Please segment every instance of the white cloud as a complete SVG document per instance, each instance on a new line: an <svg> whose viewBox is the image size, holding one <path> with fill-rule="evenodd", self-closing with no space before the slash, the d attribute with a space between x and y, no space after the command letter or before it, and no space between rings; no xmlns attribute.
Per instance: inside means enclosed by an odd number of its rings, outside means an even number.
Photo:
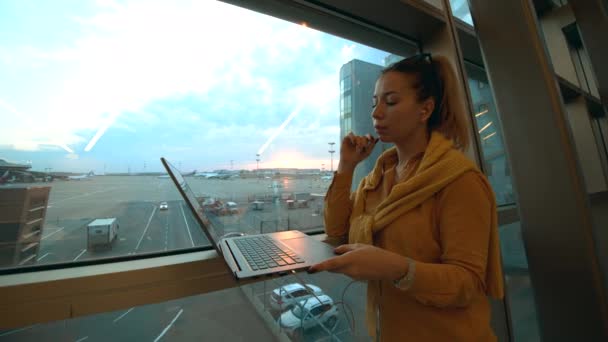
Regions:
<svg viewBox="0 0 608 342"><path fill-rule="evenodd" d="M114 1L105 0L96 2L102 11L95 16L78 18L83 36L62 48L46 51L31 46L20 50L20 57L52 68L59 66L64 72L51 89L43 89L47 93L30 94L41 103L37 106L28 105L28 113L11 122L11 130L15 134L0 134L0 144L10 144L16 149L34 150L41 148L41 144L49 141L70 146L88 141L107 124L107 113L134 112L137 118L152 122L156 120L150 113L143 113L142 108L154 100L188 94L203 94L219 84L232 87L255 86L260 90L262 103L271 105L275 92L267 79L253 76L252 72L260 63L254 54L268 50L271 61L287 63L307 47L318 45L319 34L297 25L293 25L229 5L213 1L196 1L184 3L164 2L131 2L119 5ZM17 109L0 103L0 116L12 115ZM3 50L2 59L11 60L11 55Z"/></svg>

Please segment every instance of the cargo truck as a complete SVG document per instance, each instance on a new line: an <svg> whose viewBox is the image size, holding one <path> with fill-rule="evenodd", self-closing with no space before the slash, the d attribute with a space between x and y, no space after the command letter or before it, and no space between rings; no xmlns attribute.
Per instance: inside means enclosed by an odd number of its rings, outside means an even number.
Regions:
<svg viewBox="0 0 608 342"><path fill-rule="evenodd" d="M96 219L87 225L87 245L88 249L96 249L100 247L107 248L111 248L114 241L118 235L119 224L116 218L105 218L103 219Z"/></svg>

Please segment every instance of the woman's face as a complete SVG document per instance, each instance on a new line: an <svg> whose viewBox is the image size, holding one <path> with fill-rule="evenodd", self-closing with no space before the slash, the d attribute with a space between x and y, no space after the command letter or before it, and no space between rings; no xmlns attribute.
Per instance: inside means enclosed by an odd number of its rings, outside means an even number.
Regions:
<svg viewBox="0 0 608 342"><path fill-rule="evenodd" d="M418 103L415 89L412 87L414 79L412 75L392 71L384 74L380 77L376 83L373 99L373 106L372 116L375 130L380 140L384 142L400 143L407 143L413 138L426 131L426 123L433 109L433 100L429 99Z"/></svg>

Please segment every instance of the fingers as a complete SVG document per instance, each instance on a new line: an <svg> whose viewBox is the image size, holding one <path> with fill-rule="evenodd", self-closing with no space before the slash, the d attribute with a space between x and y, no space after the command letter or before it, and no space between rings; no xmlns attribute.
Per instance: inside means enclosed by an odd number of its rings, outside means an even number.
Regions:
<svg viewBox="0 0 608 342"><path fill-rule="evenodd" d="M344 244L346 245L341 245L335 248L334 251L337 254L343 254L353 250L359 247L358 246L357 244Z"/></svg>
<svg viewBox="0 0 608 342"><path fill-rule="evenodd" d="M339 257L335 257L326 260L320 263L310 266L308 270L308 273L314 273L322 271L334 271L338 269L343 266L342 265L343 263L341 258Z"/></svg>

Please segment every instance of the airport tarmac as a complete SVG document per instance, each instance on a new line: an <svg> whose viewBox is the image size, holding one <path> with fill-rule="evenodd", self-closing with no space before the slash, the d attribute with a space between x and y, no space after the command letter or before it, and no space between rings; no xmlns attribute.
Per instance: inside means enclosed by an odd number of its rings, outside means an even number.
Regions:
<svg viewBox="0 0 608 342"><path fill-rule="evenodd" d="M62 262L76 262L84 260L209 245L207 240L170 179L151 176L100 176L81 181L58 181L43 184L52 186L40 250L37 259L39 264ZM254 297L262 303L267 300L273 287L279 286L275 281L256 284L245 288L238 288L197 296L63 321L40 324L0 332L0 341L33 341L56 340L84 341L183 340L272 340L276 337L263 319L258 309L246 300ZM283 197L293 193L325 193L330 183L316 179L282 179L277 181L265 179L203 179L188 177L188 181L197 196L236 202L240 212L234 215L209 217L213 224L225 231L241 231L253 234L288 229L323 229L318 203L323 197L311 201L309 207L290 209L284 200L265 203L262 210L254 210L251 201L257 197ZM86 226L93 218L116 217L120 225L118 237L109 250L88 250L86 240ZM319 285L337 301L348 281L346 277L324 273L317 275L304 275L306 281ZM349 340L349 324L342 314L334 331L340 340ZM327 332L319 327L308 331L304 341L328 340ZM354 308L357 316L361 316L364 302L363 288L353 289L349 296L360 298ZM168 210L159 210L159 202L168 202ZM278 313L272 312L272 316L275 320Z"/></svg>
<svg viewBox="0 0 608 342"><path fill-rule="evenodd" d="M44 184L51 186L51 190L41 245L37 259L39 264L75 261L210 245L201 229L170 179L151 176L98 176L82 181L58 181ZM188 177L187 180L196 196L235 202L238 208L238 214L222 216L208 215L211 222L221 232L237 231L251 234L291 229L309 230L322 229L322 196L308 202L308 207L289 209L285 201L280 198L295 194L324 194L330 182L314 179L233 179L225 180ZM117 217L120 226L118 237L109 249L87 249L87 224L95 219ZM264 198L269 199L275 197L277 201L266 202L261 210L254 210L252 200ZM160 202L168 202L168 210L159 209Z"/></svg>

